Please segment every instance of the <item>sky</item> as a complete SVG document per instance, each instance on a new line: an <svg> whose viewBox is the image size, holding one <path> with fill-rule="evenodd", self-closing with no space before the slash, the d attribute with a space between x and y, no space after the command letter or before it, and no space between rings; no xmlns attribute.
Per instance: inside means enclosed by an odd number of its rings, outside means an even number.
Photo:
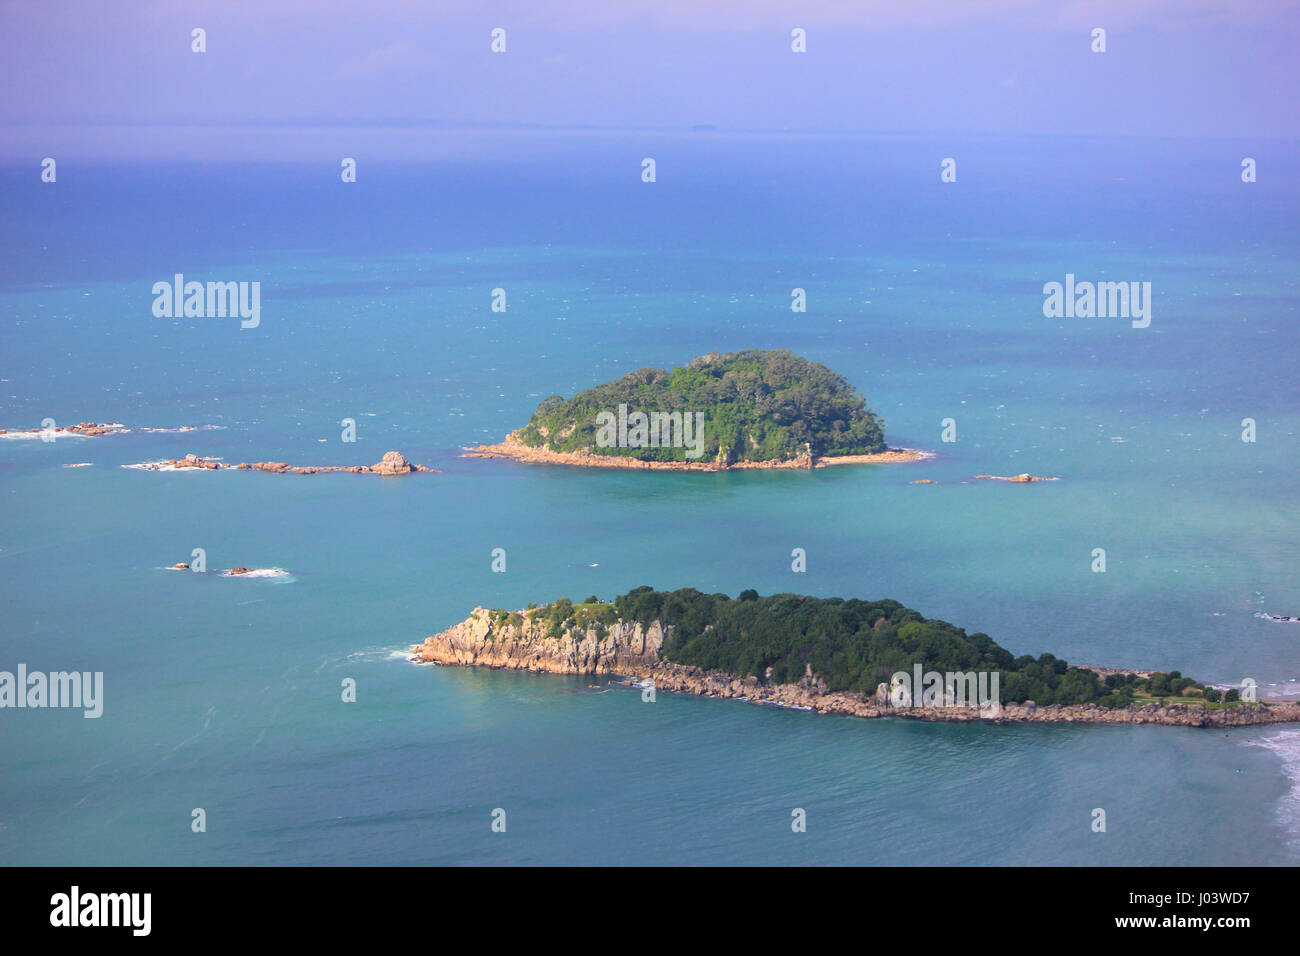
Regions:
<svg viewBox="0 0 1300 956"><path fill-rule="evenodd" d="M94 158L289 158L342 144L341 130L370 129L369 145L388 156L420 155L448 128L561 128L682 130L711 125L723 130L989 135L1080 135L1295 139L1300 125L1300 3L1275 0L1107 0L1092 3L1049 0L656 0L528 0L524 2L259 0L188 2L184 0L0 0L0 159L13 160L56 152ZM807 53L791 51L793 29L806 30ZM206 53L192 52L191 30L206 30ZM506 52L491 52L492 30L505 29ZM1092 52L1094 28L1106 29L1106 53Z"/></svg>

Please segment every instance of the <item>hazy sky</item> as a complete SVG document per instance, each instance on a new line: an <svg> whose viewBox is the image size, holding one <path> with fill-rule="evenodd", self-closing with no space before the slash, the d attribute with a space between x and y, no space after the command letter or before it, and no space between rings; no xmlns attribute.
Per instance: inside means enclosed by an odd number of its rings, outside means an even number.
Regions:
<svg viewBox="0 0 1300 956"><path fill-rule="evenodd" d="M326 2L322 0L114 0L0 0L1 155L10 159L59 150L90 156L291 155L316 149L334 126L393 124L374 140L389 154L418 153L430 135L422 124L684 128L711 123L723 129L853 130L866 132L1145 135L1295 138L1300 124L1300 3L1241 0L1110 0L1094 3L1045 0L790 0L525 0L521 2ZM807 53L792 53L790 32L797 26L807 31ZM190 52L192 28L206 29L207 53ZM1092 28L1106 28L1107 53L1090 51ZM507 53L491 53L491 30L506 29Z"/></svg>

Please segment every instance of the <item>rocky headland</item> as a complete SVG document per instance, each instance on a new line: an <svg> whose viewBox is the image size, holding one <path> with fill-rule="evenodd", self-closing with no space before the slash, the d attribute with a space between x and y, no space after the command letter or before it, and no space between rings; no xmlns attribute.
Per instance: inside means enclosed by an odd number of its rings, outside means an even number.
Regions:
<svg viewBox="0 0 1300 956"><path fill-rule="evenodd" d="M505 616L477 606L468 619L412 647L412 662L480 666L560 674L611 675L652 682L658 690L864 718L896 717L919 720L998 723L1070 723L1159 724L1175 726L1221 728L1300 721L1300 703L1244 703L1212 710L1200 702L1165 706L1150 704L1110 708L1094 704L1037 706L1033 701L1001 704L996 711L971 707L895 707L884 683L871 695L831 691L810 671L798 683L775 683L752 676L746 678L663 660L660 653L671 630L658 623L624 622L581 628L566 628L554 637L540 609L516 611ZM1144 673L1120 669L1086 668L1101 673Z"/></svg>

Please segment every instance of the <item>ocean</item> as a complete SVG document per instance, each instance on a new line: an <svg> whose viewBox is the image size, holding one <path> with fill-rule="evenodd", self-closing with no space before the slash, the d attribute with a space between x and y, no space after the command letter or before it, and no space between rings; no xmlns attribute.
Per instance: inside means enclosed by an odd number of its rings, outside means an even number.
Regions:
<svg viewBox="0 0 1300 956"><path fill-rule="evenodd" d="M338 156L298 164L60 164L57 184L41 183L38 166L0 166L0 428L120 421L128 434L46 441L0 437L0 669L103 671L103 717L55 709L0 712L0 862L11 864L1296 864L1300 850L1300 731L1278 727L1219 732L1168 727L970 726L855 720L634 690L586 678L412 666L408 648L484 607L617 595L637 586L892 599L1023 652L1106 666L1174 669L1212 684L1257 683L1265 695L1300 693L1300 627L1256 616L1300 614L1297 486L1300 154L1293 145L1184 140L876 137L855 135L444 131L441 157L420 164L359 160L357 183L341 183ZM889 443L936 452L924 463L727 474L593 472L459 457L463 447L502 439L548 394L567 395L642 367L673 367L707 351L785 347L844 374L883 418ZM238 318L155 318L151 286L178 273L192 280L261 282L261 324L242 330ZM402 477L139 471L120 466L188 454L300 464L373 464L391 449L442 473ZM1044 317L1043 285L1078 280L1152 282L1151 319ZM210 568L285 568L283 577L243 580L162 570L199 548ZM1024 472L1061 478L1029 486L973 479ZM1240 182L1241 155L1259 159L1260 182ZM939 160L958 157L958 182L940 183ZM644 156L657 159L657 182L641 182ZM806 290L807 312L790 311L792 288ZM792 572L792 549L805 549L807 572Z"/></svg>

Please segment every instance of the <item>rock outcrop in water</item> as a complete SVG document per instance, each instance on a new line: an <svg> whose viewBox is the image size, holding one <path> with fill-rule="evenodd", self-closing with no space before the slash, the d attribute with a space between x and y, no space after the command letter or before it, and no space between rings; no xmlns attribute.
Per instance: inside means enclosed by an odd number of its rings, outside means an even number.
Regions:
<svg viewBox="0 0 1300 956"><path fill-rule="evenodd" d="M407 474L415 471L426 470L421 466L412 465L400 452L390 451L385 453L381 461L372 466L371 470L376 474L387 475Z"/></svg>
<svg viewBox="0 0 1300 956"><path fill-rule="evenodd" d="M143 463L129 467L153 471L171 471L187 469L216 470L254 470L277 474L296 474L303 475L339 472L393 476L414 473L437 473L436 469L410 463L400 452L390 451L385 453L381 461L371 466L294 466L287 463L274 461L250 463L244 462L234 465L227 464L213 458L207 458L191 453L182 458Z"/></svg>
<svg viewBox="0 0 1300 956"><path fill-rule="evenodd" d="M135 431L150 433L183 433L200 430L220 429L225 426L216 425L165 427L153 427L137 426L131 429L120 423L81 422L74 425L60 427L17 429L9 430L0 428L0 436L23 436L48 437L54 439L70 436L87 437L100 437L110 435L125 434Z"/></svg>
<svg viewBox="0 0 1300 956"><path fill-rule="evenodd" d="M87 437L99 437L129 431L125 427L119 424L104 424L93 422L83 422L66 427L17 429L12 430L0 429L0 435L11 434L20 435L24 434L33 435L49 434L53 437L72 435Z"/></svg>
<svg viewBox="0 0 1300 956"><path fill-rule="evenodd" d="M1154 704L1109 708L1093 704L1037 706L1033 701L1002 704L995 714L972 707L894 707L882 683L874 695L829 691L811 672L797 683L777 684L751 676L745 678L663 660L659 654L671 632L656 621L648 625L619 621L610 625L565 629L554 637L540 612L518 611L505 615L477 606L468 619L412 647L413 662L483 666L563 674L610 674L654 682L656 690L722 698L864 718L889 717L962 722L1160 724L1177 726L1222 728L1300 721L1300 703L1245 704L1214 710L1198 704L1159 706Z"/></svg>

